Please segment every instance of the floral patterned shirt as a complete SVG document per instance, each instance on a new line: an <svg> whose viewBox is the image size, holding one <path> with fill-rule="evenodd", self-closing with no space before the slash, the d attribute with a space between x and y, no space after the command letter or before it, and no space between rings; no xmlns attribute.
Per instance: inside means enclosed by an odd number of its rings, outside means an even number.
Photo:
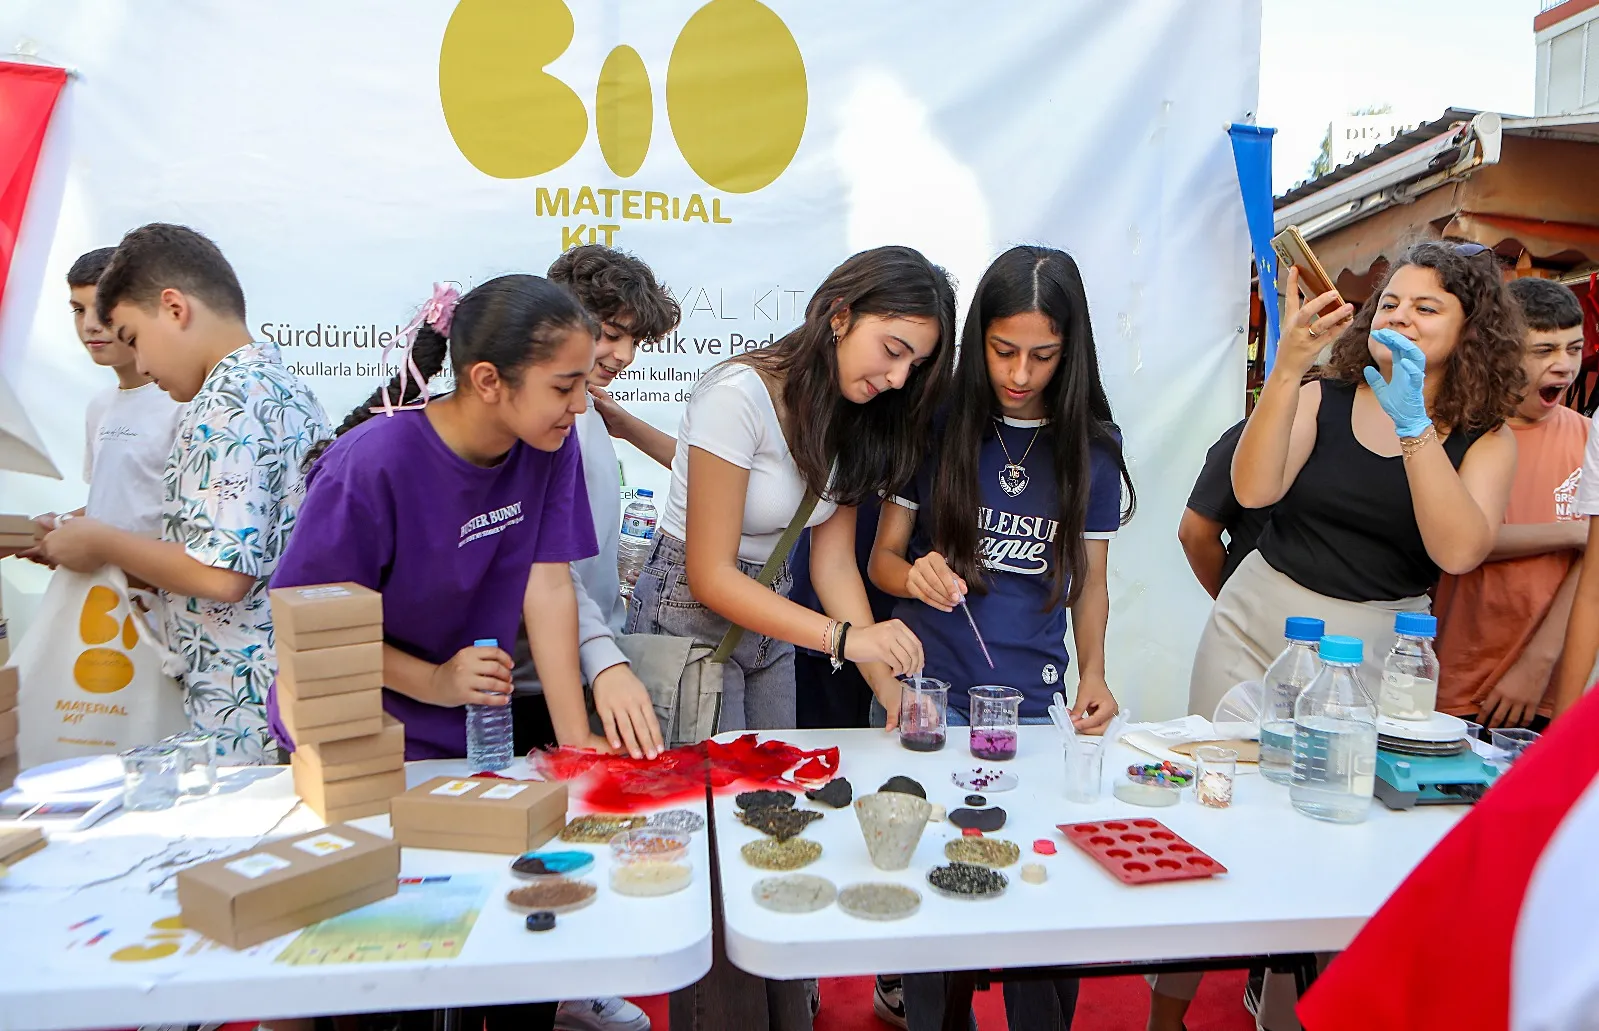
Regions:
<svg viewBox="0 0 1599 1031"><path fill-rule="evenodd" d="M164 618L170 646L185 660L186 706L195 728L217 733L223 764L274 762L276 751L267 728L265 702L277 668L267 584L286 546L306 491L301 464L313 443L333 436L323 409L304 383L282 365L274 344L252 344L230 353L212 369L179 424L176 445L164 475L162 539L182 544L189 556L207 565L236 571L255 578L249 592L237 604L167 594Z"/></svg>

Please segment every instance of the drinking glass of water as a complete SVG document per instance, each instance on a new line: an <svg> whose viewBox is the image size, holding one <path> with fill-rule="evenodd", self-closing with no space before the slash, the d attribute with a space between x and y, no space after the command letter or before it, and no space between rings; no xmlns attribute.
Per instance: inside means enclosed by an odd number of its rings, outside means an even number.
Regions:
<svg viewBox="0 0 1599 1031"><path fill-rule="evenodd" d="M156 811L171 808L177 800L180 756L176 746L164 743L134 747L119 753L124 769L123 807L130 811Z"/></svg>

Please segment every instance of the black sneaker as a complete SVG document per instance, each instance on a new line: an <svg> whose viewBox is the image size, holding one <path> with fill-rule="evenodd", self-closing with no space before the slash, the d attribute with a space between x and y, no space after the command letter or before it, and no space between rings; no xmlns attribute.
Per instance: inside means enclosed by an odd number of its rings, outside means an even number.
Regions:
<svg viewBox="0 0 1599 1031"><path fill-rule="evenodd" d="M886 1023L903 1030L907 1028L901 977L877 975L874 993L873 1010L877 1017Z"/></svg>

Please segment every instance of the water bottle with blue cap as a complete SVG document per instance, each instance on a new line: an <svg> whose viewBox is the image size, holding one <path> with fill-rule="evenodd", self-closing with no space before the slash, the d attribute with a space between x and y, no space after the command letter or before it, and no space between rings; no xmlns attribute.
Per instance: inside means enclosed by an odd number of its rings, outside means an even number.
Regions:
<svg viewBox="0 0 1599 1031"><path fill-rule="evenodd" d="M514 757L513 720L512 708L509 704L498 706L468 704L466 708L467 761L470 769L473 773L498 771L509 767ZM475 647L498 648L498 639L480 639L473 642Z"/></svg>
<svg viewBox="0 0 1599 1031"><path fill-rule="evenodd" d="M1289 800L1298 811L1318 819L1340 823L1357 823L1366 819L1373 794L1377 746L1377 705L1360 678L1364 649L1361 639L1343 636L1325 636L1319 644L1319 655L1324 668L1296 700L1293 745L1293 769Z"/></svg>
<svg viewBox="0 0 1599 1031"><path fill-rule="evenodd" d="M1324 621L1306 617L1288 617L1285 626L1286 648L1267 669L1263 678L1263 698L1260 716L1260 771L1268 780L1285 785L1292 780L1292 755L1294 724L1294 707L1300 694L1320 673L1322 665L1318 653L1319 643L1325 632Z"/></svg>
<svg viewBox="0 0 1599 1031"><path fill-rule="evenodd" d="M1379 697L1379 709L1382 716L1400 720L1425 721L1431 718L1437 704L1437 684L1440 670L1433 644L1437 631L1437 619L1430 614L1417 612L1401 612L1396 615L1395 624L1396 641L1385 660Z"/></svg>

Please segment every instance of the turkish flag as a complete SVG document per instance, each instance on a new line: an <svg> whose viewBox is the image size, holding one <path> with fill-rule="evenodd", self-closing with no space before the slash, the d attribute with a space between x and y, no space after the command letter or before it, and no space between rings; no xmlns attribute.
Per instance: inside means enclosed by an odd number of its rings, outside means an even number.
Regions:
<svg viewBox="0 0 1599 1031"><path fill-rule="evenodd" d="M1556 722L1417 867L1314 986L1297 1009L1307 1031L1459 1029L1566 1031L1599 1027L1599 878L1592 872L1599 843L1599 691L1595 689Z"/></svg>
<svg viewBox="0 0 1599 1031"><path fill-rule="evenodd" d="M41 147L57 100L68 76L64 68L0 61L0 305L4 303L4 291Z"/></svg>

